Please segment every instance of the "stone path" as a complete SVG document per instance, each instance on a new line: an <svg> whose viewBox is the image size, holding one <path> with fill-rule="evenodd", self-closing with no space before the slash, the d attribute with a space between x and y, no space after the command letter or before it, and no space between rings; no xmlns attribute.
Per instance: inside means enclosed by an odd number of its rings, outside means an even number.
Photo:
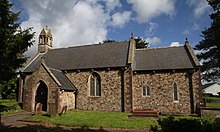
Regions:
<svg viewBox="0 0 220 132"><path fill-rule="evenodd" d="M26 131L37 132L45 132L49 131L54 132L61 132L59 131L66 132L72 132L70 131L77 132L149 132L149 129L143 129L139 130L135 129L136 130L115 129L101 128L97 129L82 127L80 128L76 127L72 127L60 126L54 125L50 123L45 123L33 121L24 118L27 116L32 114L31 113L25 112L23 113L14 115L6 116L1 116L0 119L0 132L22 132Z"/></svg>

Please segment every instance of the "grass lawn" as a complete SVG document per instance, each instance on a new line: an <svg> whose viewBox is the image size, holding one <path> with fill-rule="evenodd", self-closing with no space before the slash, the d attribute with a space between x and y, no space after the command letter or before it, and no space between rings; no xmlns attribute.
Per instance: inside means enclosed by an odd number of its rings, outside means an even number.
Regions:
<svg viewBox="0 0 220 132"><path fill-rule="evenodd" d="M204 98L214 100L214 102L208 103L207 101L206 106L209 107L219 107L220 109L220 97L212 97L204 96Z"/></svg>
<svg viewBox="0 0 220 132"><path fill-rule="evenodd" d="M151 125L157 125L157 118L128 118L128 115L131 113L113 112L107 112L87 111L83 111L76 110L72 111L69 111L65 114L61 116L56 116L58 117L51 118L48 116L37 115L29 116L28 118L33 120L40 121L52 122L53 124L67 126L79 127L94 128L127 128L131 129L140 128L150 128Z"/></svg>
<svg viewBox="0 0 220 132"><path fill-rule="evenodd" d="M0 99L0 105L3 106L11 106L15 105L16 106L16 110L11 110L7 112L3 111L5 112L0 112L1 115L6 115L20 113L24 111L21 109L20 108L17 101L15 100L4 99Z"/></svg>

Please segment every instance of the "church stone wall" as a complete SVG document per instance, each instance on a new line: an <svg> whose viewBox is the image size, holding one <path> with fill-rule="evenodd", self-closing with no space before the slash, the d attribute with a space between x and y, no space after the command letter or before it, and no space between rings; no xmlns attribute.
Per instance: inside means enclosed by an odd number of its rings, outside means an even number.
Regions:
<svg viewBox="0 0 220 132"><path fill-rule="evenodd" d="M196 104L198 104L204 101L202 99L202 94L201 83L200 70L198 69L196 70L195 70L192 76L192 83L193 87L194 99L194 108L196 108Z"/></svg>
<svg viewBox="0 0 220 132"><path fill-rule="evenodd" d="M183 72L178 72L172 73L174 72L154 73L134 73L133 80L133 109L146 109L157 110L163 113L182 113L189 114L191 113L190 100L189 79L189 75L187 71L181 71ZM199 82L198 73L194 75L193 75L194 97L195 102L198 102L198 84ZM172 87L174 82L176 82L178 86L178 89L179 101L173 101L173 87ZM143 86L147 84L150 88L150 96L143 96Z"/></svg>
<svg viewBox="0 0 220 132"><path fill-rule="evenodd" d="M61 91L59 95L59 100L60 106L59 113L66 107L67 110L75 109L75 96L74 92L65 91Z"/></svg>
<svg viewBox="0 0 220 132"><path fill-rule="evenodd" d="M99 70L95 71L91 70L71 71L67 72L67 74L66 74L78 90L78 92L76 96L76 109L85 110L89 110L108 111L121 111L122 106L121 101L121 74L120 70L104 69L103 70ZM89 95L89 78L93 72L95 72L99 74L101 78L101 95L100 97L92 96Z"/></svg>
<svg viewBox="0 0 220 132"><path fill-rule="evenodd" d="M35 109L35 96L37 89L39 85L39 81L43 81L47 86L48 90L48 96L47 101L48 99L47 106L47 111L49 111L49 103L56 103L57 95L57 85L54 81L49 75L47 71L46 71L42 65L40 65L37 70L30 75L26 75L25 80L25 82L23 94L23 109L27 111L34 111Z"/></svg>

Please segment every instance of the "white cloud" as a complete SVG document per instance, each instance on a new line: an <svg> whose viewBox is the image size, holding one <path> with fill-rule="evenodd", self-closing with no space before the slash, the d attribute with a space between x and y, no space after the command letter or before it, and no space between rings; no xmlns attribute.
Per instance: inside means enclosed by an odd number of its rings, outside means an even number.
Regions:
<svg viewBox="0 0 220 132"><path fill-rule="evenodd" d="M180 46L182 45L178 42L171 42L171 45L169 46Z"/></svg>
<svg viewBox="0 0 220 132"><path fill-rule="evenodd" d="M157 23L149 22L149 26L148 26L146 31L145 32L145 33L147 36L151 36L155 33L157 28L158 28L158 24Z"/></svg>
<svg viewBox="0 0 220 132"><path fill-rule="evenodd" d="M123 27L124 23L125 24L130 20L131 12L127 11L125 11L122 13L118 12L112 15L112 26L119 27Z"/></svg>
<svg viewBox="0 0 220 132"><path fill-rule="evenodd" d="M161 44L161 39L157 37L149 37L145 39L147 40L145 41L149 42L149 46L152 47L153 47L157 46Z"/></svg>
<svg viewBox="0 0 220 132"><path fill-rule="evenodd" d="M184 35L189 35L190 34L190 30L189 29L185 29L182 33Z"/></svg>
<svg viewBox="0 0 220 132"><path fill-rule="evenodd" d="M169 16L173 16L175 13L175 1L173 0L128 0L126 1L130 4L132 4L132 8L137 14L136 20L140 23L144 23L149 21L153 18L155 18L162 14L168 15Z"/></svg>
<svg viewBox="0 0 220 132"><path fill-rule="evenodd" d="M106 0L106 3L107 11L109 11L109 12L113 10L118 7L122 7L122 3L121 5L120 0Z"/></svg>
<svg viewBox="0 0 220 132"><path fill-rule="evenodd" d="M210 10L210 6L208 4L207 0L187 0L186 3L187 1L188 5L196 7L195 8L193 12L194 14L195 19L196 18L200 18L203 14L209 10Z"/></svg>
<svg viewBox="0 0 220 132"><path fill-rule="evenodd" d="M196 23L195 23L189 27L182 32L183 35L189 35L195 31L201 30L200 29L200 25Z"/></svg>
<svg viewBox="0 0 220 132"><path fill-rule="evenodd" d="M90 1L80 1L66 0L65 2L58 0L50 0L46 1L42 0L32 1L27 0L23 1L21 0L20 2L24 8L28 12L29 20L22 23L21 27L34 27L33 31L37 32L36 33L36 44L38 41L38 36L43 27L47 25L52 30L53 38L53 47L63 47L72 46L78 44L98 43L106 39L107 33L107 24L109 20L109 16L106 12L101 4L96 2ZM37 48L37 44L32 48Z"/></svg>

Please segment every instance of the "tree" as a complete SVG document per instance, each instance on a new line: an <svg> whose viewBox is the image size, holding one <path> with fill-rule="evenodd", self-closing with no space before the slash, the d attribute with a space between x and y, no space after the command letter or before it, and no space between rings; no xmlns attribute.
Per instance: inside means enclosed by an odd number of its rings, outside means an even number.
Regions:
<svg viewBox="0 0 220 132"><path fill-rule="evenodd" d="M15 13L10 9L13 5L7 0L0 0L0 93L2 98L14 98L16 93L17 85L17 81L16 70L21 67L26 62L27 58L23 55L26 50L34 43L33 36L34 38L34 34L31 30L32 28L25 29L21 29L20 24L19 22L18 24L19 16L20 12Z"/></svg>
<svg viewBox="0 0 220 132"><path fill-rule="evenodd" d="M136 49L145 48L147 48L149 43L150 42L148 42L141 37L135 37L134 39L136 42Z"/></svg>
<svg viewBox="0 0 220 132"><path fill-rule="evenodd" d="M104 40L103 43L108 43L117 42L115 40L107 39L108 40Z"/></svg>
<svg viewBox="0 0 220 132"><path fill-rule="evenodd" d="M22 67L22 63L23 64L26 62L27 58L23 54L32 44L33 46L34 39L33 41L34 33L30 31L32 28L25 29L21 29L20 24L21 23L18 23L20 11L16 13L12 12L11 8L13 5L7 0L0 0L0 62L0 83L1 85L4 81L8 81L17 76L16 75L15 73L18 68Z"/></svg>
<svg viewBox="0 0 220 132"><path fill-rule="evenodd" d="M203 40L202 40L195 46L195 50L199 50L200 52L197 56L198 58L202 63L201 71L203 72L202 74L202 78L207 81L216 81L220 79L220 37L220 1L218 0L208 0L208 4L213 8L213 12L210 16L210 17L212 21L211 26L203 31L202 30L202 34Z"/></svg>
<svg viewBox="0 0 220 132"><path fill-rule="evenodd" d="M141 37L135 37L134 39L136 43L136 49L145 48L147 48L149 43ZM104 39L103 43L108 43L117 42L117 41L109 39L105 40Z"/></svg>

